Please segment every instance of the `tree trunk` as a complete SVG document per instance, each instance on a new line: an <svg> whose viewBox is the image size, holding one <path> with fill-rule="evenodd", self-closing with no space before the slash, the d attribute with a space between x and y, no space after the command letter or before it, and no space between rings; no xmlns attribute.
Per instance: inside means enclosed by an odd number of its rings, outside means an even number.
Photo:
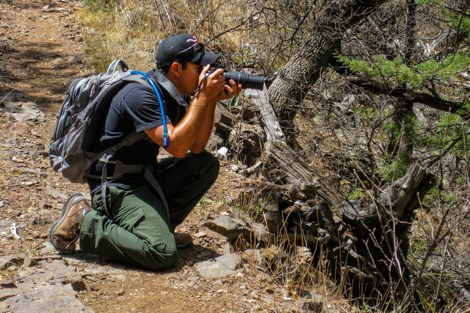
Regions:
<svg viewBox="0 0 470 313"><path fill-rule="evenodd" d="M361 1L351 0L345 1L335 0L337 1L327 2L327 7L319 14L318 18L303 45L284 67L278 71L278 75L269 88L269 98L285 132L292 133L293 127L293 120L296 113L301 104L307 89L317 80L323 67L327 65L335 52L340 50L340 43L344 31L373 12L373 9L387 1L384 0L370 1Z"/></svg>

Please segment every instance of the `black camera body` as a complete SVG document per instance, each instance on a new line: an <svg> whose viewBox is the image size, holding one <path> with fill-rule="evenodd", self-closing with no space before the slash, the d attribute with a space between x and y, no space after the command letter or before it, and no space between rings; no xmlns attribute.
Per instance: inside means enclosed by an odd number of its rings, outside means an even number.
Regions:
<svg viewBox="0 0 470 313"><path fill-rule="evenodd" d="M241 84L244 89L254 89L263 90L265 83L265 77L263 76L252 75L244 72L238 71L229 71L222 67L213 67L209 70L208 75L220 68L224 69L224 78L226 79L227 85L229 82L232 78L237 84Z"/></svg>

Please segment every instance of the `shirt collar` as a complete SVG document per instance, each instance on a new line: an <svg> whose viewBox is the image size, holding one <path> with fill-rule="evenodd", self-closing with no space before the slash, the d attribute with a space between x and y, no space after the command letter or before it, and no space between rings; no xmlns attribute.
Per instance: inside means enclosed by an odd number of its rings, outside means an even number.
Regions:
<svg viewBox="0 0 470 313"><path fill-rule="evenodd" d="M162 73L158 71L152 69L151 74L155 79L158 84L169 93L172 98L180 105L184 107L186 110L188 107L188 103L180 94L176 88L170 80Z"/></svg>

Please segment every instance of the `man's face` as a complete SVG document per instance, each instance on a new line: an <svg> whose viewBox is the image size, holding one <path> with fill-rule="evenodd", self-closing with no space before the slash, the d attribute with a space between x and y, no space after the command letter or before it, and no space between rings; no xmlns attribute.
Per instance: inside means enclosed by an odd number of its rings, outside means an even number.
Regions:
<svg viewBox="0 0 470 313"><path fill-rule="evenodd" d="M203 68L202 66L191 62L187 62L187 64L186 68L182 70L182 74L180 77L180 82L182 87L185 94L190 94L197 88L199 80L199 77Z"/></svg>

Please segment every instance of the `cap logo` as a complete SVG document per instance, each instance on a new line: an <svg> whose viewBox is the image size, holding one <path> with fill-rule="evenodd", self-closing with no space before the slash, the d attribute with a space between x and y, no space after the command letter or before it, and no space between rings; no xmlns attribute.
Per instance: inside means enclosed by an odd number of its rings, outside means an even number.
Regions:
<svg viewBox="0 0 470 313"><path fill-rule="evenodd" d="M193 53L197 53L202 50L204 49L204 45L200 43L198 39L196 37L192 37L194 38L187 39L187 43L192 43L192 45L183 51L187 52L185 51L190 51Z"/></svg>
<svg viewBox="0 0 470 313"><path fill-rule="evenodd" d="M192 37L194 38L187 39L187 42L196 43L198 43L198 41L196 37Z"/></svg>

